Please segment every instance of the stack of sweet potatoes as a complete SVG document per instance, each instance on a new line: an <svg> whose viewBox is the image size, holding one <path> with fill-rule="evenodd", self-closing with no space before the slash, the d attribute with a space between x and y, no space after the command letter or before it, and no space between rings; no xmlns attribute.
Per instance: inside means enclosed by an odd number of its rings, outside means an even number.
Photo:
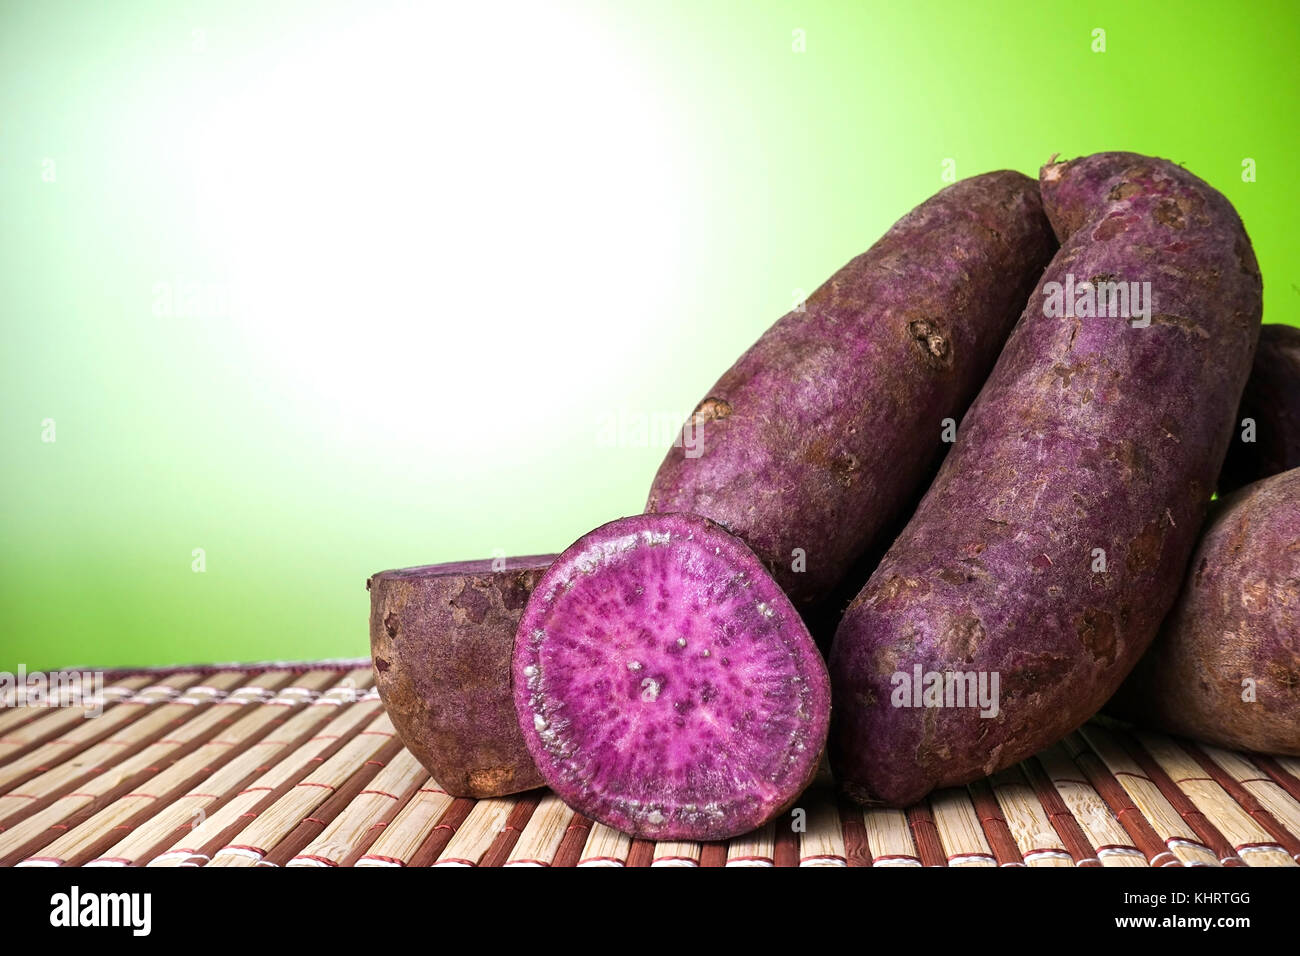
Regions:
<svg viewBox="0 0 1300 956"><path fill-rule="evenodd" d="M1006 170L958 182L921 204L764 334L701 400L654 479L645 513L600 526L558 555L387 571L370 578L372 649L378 689L404 741L453 795L486 797L548 784L576 810L635 835L659 839L723 839L765 823L795 801L827 752L838 787L856 801L900 806L1004 768L1059 740L1101 710L1230 747L1300 753L1300 329L1261 325L1261 278L1249 239L1229 201L1176 163L1129 153L1104 153L1044 166L1038 182Z"/></svg>

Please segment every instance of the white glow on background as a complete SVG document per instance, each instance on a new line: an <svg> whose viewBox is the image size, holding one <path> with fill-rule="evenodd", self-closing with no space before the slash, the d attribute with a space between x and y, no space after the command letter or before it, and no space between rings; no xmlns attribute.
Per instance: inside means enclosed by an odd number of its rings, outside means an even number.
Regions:
<svg viewBox="0 0 1300 956"><path fill-rule="evenodd" d="M328 34L304 37L225 66L224 102L213 114L195 117L189 148L197 179L198 222L223 257L237 305L229 319L253 376L264 378L311 427L338 429L338 438L377 440L452 438L461 452L500 447L501 431L479 434L475 420L521 427L507 416L532 416L535 422L593 415L574 379L617 384L621 370L592 363L595 357L627 355L669 305L678 210L664 103L640 68L598 25L525 5L495 5L477 10L384 16Z"/></svg>

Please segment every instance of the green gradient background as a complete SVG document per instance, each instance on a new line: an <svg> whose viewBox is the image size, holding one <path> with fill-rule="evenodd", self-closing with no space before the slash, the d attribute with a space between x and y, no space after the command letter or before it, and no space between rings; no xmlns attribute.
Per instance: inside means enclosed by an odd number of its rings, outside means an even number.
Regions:
<svg viewBox="0 0 1300 956"><path fill-rule="evenodd" d="M1295 4L1032 4L680 3L557 4L541 17L406 4L249 2L88 4L6 3L0 13L0 307L3 317L0 558L0 669L366 655L367 573L384 568L506 553L552 552L608 518L639 511L663 446L633 435L614 448L597 436L601 410L681 414L790 303L795 289L810 290L938 187L945 157L962 177L1006 166L1033 174L1047 157L1121 148L1172 157L1225 191L1247 223L1265 278L1265 321L1300 323L1300 238L1296 224L1300 10ZM259 295L248 314L155 315L155 285L179 277L236 283L251 275ZM267 83L270 114L245 122ZM1090 51L1092 28L1107 30L1107 53ZM1258 162L1258 182L1241 182L1242 158ZM192 548L206 549L207 572L191 572ZM56 420L57 442L40 441L44 418ZM791 51L793 29L806 30L807 52ZM491 213L477 231L469 213L480 204ZM232 163L228 195L211 190ZM45 159L55 160L56 182L42 181Z"/></svg>

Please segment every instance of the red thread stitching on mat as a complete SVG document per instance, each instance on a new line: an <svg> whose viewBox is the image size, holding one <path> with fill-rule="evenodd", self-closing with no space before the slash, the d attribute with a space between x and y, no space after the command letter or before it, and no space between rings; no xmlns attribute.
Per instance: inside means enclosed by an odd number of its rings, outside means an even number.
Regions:
<svg viewBox="0 0 1300 956"><path fill-rule="evenodd" d="M393 857L375 854L368 854L360 858L364 860L374 860L384 862L390 862L403 867L406 865L404 861Z"/></svg>
<svg viewBox="0 0 1300 956"><path fill-rule="evenodd" d="M398 800L399 797L391 793L384 791L375 789L359 790L358 796L365 794L371 794L382 795L394 800Z"/></svg>

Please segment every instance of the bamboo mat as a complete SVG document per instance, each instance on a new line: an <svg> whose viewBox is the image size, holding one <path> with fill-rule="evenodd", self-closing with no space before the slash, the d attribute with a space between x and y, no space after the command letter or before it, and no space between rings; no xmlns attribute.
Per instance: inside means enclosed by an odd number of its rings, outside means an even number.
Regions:
<svg viewBox="0 0 1300 956"><path fill-rule="evenodd" d="M966 787L941 790L908 810L864 809L837 800L824 777L806 793L791 816L724 843L638 841L574 813L547 790L479 801L451 798L402 747L373 690L369 661L114 673L106 676L100 716L87 720L79 707L0 708L0 866L353 866L380 867L416 866L832 866L1295 866L1300 859L1300 759L1241 754L1158 735L1092 724L1030 760Z"/></svg>

